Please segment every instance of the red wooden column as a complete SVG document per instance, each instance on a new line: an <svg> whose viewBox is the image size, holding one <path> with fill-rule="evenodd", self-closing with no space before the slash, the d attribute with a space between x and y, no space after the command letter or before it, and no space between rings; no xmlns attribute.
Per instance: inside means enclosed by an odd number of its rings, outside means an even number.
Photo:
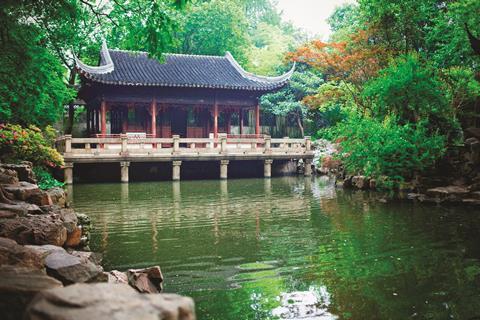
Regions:
<svg viewBox="0 0 480 320"><path fill-rule="evenodd" d="M97 107L94 111L95 119L95 126L94 124L95 130L95 134L98 134L99 130L99 110Z"/></svg>
<svg viewBox="0 0 480 320"><path fill-rule="evenodd" d="M156 120L157 108L156 99L154 98L152 102L151 109L151 133L154 138L156 137Z"/></svg>
<svg viewBox="0 0 480 320"><path fill-rule="evenodd" d="M102 100L101 105L101 135L104 136L106 135L106 112L107 106L106 102Z"/></svg>
<svg viewBox="0 0 480 320"><path fill-rule="evenodd" d="M122 108L122 133L125 134L128 130L128 106Z"/></svg>
<svg viewBox="0 0 480 320"><path fill-rule="evenodd" d="M244 109L240 108L239 113L239 131L241 136L243 133L243 128L244 122L243 117L244 119L243 114L243 110Z"/></svg>
<svg viewBox="0 0 480 320"><path fill-rule="evenodd" d="M256 120L255 127L255 134L258 135L260 134L260 107L258 103L255 107L255 122Z"/></svg>
<svg viewBox="0 0 480 320"><path fill-rule="evenodd" d="M87 120L86 119L87 129L87 133L88 137L90 135L91 127L91 112L90 108L87 108L86 116Z"/></svg>
<svg viewBox="0 0 480 320"><path fill-rule="evenodd" d="M215 101L214 108L214 137L217 138L218 136L218 105Z"/></svg>

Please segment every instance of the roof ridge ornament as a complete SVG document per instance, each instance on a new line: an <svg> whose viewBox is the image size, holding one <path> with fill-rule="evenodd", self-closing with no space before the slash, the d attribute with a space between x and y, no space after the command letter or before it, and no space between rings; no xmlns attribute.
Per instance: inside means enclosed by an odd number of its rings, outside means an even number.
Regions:
<svg viewBox="0 0 480 320"><path fill-rule="evenodd" d="M90 66L84 63L74 54L75 63L77 68L84 72L91 74L106 74L112 72L114 69L114 64L111 58L107 45L106 41L103 37L102 41L102 45L100 53L103 59L104 64L99 66Z"/></svg>
<svg viewBox="0 0 480 320"><path fill-rule="evenodd" d="M290 70L282 75L273 77L269 76L264 76L256 75L253 73L247 71L238 63L230 52L227 50L225 56L234 67L243 77L253 81L269 83L275 83L288 81L291 77L296 67L296 61Z"/></svg>

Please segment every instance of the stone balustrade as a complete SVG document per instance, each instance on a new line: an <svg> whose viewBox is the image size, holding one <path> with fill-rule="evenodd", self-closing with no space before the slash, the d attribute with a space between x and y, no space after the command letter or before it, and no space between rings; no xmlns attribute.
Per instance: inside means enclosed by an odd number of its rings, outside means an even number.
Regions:
<svg viewBox="0 0 480 320"><path fill-rule="evenodd" d="M78 163L104 163L119 162L121 169L121 182L128 182L128 171L130 162L160 162L171 161L173 165L172 180L180 180L180 169L182 161L218 161L222 180L227 178L229 160L257 160L264 161L265 169L265 177L271 177L271 166L274 160L282 160L303 159L310 164L313 157L310 136L302 139L282 138L273 138L269 136L237 137L230 137L225 134L219 134L218 137L200 138L181 138L177 134L170 138L134 137L125 135L107 136L91 138L73 138L69 135L63 136L57 140L57 149L63 154L65 161L65 181L68 185L73 182L73 164ZM310 174L310 170L306 170L306 175Z"/></svg>

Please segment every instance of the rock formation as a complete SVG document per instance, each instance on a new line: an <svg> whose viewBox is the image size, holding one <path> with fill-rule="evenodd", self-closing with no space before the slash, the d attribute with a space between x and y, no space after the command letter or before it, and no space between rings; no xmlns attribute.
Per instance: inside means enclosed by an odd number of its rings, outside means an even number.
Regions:
<svg viewBox="0 0 480 320"><path fill-rule="evenodd" d="M39 189L29 163L24 163L19 165L0 164L0 301L1 319L113 319L149 319L188 320L195 319L193 299L169 294L158 294L162 289L163 276L159 266L142 269L130 269L124 273L119 271L104 272L101 266L101 256L93 252L78 250L87 248L91 220L85 214L78 214L72 209L67 207L66 195L63 189L57 188L45 191Z"/></svg>

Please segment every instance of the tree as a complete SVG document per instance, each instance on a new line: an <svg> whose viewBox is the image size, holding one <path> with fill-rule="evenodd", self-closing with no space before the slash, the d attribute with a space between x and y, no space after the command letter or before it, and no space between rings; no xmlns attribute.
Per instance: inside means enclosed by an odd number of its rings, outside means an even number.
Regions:
<svg viewBox="0 0 480 320"><path fill-rule="evenodd" d="M183 53L214 55L224 55L228 50L240 63L245 64L248 62L246 48L250 48L250 40L247 34L248 28L248 23L243 10L237 3L231 0L214 0L207 2L193 4L184 17L184 20L179 37L184 40L179 50Z"/></svg>
<svg viewBox="0 0 480 320"><path fill-rule="evenodd" d="M111 20L107 34L108 41L111 46L121 48L126 50L143 51L147 52L153 56L161 59L163 53L174 50L179 44L179 40L174 37L179 28L180 17L178 10L185 8L185 1L160 1L138 0L131 1L127 0L117 0L113 2L112 10L108 15Z"/></svg>
<svg viewBox="0 0 480 320"><path fill-rule="evenodd" d="M299 48L287 56L291 60L304 63L319 71L330 81L344 81L345 88L349 91L356 104L366 112L369 107L368 101L363 101L358 94L365 83L376 76L381 68L386 65L390 55L389 51L384 47L370 43L370 34L375 31L370 30L359 30L355 35L350 35L346 41L326 43L319 40L315 40Z"/></svg>
<svg viewBox="0 0 480 320"><path fill-rule="evenodd" d="M355 30L359 25L359 13L358 6L354 4L345 4L341 6L338 6L327 20L331 30L336 38L341 38L345 33L349 34L355 31Z"/></svg>
<svg viewBox="0 0 480 320"><path fill-rule="evenodd" d="M323 79L317 73L310 71L298 71L294 72L288 85L281 90L274 93L270 93L262 96L260 102L262 109L275 115L284 116L290 116L294 117L300 130L302 136L304 136L304 125L303 123L308 111L307 105L302 101L306 96L315 94L317 91L319 86L323 83Z"/></svg>
<svg viewBox="0 0 480 320"><path fill-rule="evenodd" d="M65 70L53 54L44 45L48 40L45 36L42 29L34 22L51 19L52 23L63 19L72 13L72 4L67 1L54 2L42 1L24 1L18 2L8 1L0 6L0 26L1 32L0 43L2 71L0 73L0 120L23 124L35 124L43 127L58 120L63 110L63 106L73 98L73 92L66 87L64 82Z"/></svg>

